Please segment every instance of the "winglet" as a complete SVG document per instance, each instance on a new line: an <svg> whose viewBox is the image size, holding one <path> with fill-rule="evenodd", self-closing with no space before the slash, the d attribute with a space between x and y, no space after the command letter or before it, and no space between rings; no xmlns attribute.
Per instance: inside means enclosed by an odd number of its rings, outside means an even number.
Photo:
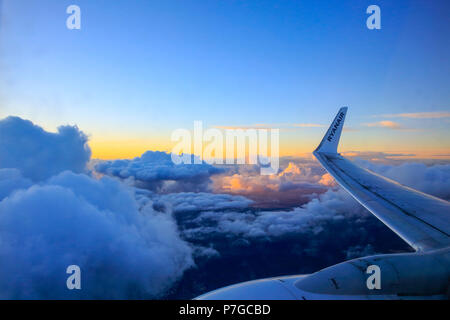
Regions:
<svg viewBox="0 0 450 320"><path fill-rule="evenodd" d="M347 111L348 107L342 107L339 111L336 116L316 150L313 152L333 153L337 153L337 149Z"/></svg>

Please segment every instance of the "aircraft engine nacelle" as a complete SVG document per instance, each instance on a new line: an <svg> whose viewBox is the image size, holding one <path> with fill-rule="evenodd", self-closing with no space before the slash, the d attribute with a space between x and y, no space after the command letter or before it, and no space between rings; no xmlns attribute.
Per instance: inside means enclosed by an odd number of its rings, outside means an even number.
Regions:
<svg viewBox="0 0 450 320"><path fill-rule="evenodd" d="M326 268L296 281L293 286L302 291L320 295L329 295L356 296L364 297L376 295L394 295L398 297L416 297L444 295L448 294L450 277L450 248L446 248L427 253L390 254L373 256L355 259Z"/></svg>

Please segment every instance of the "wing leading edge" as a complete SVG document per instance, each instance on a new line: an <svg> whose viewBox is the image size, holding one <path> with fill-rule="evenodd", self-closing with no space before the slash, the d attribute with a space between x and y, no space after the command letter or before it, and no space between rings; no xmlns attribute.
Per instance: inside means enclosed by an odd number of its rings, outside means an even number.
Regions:
<svg viewBox="0 0 450 320"><path fill-rule="evenodd" d="M416 250L425 251L446 247L450 245L450 203L446 201L402 185L396 182L357 165L337 153L337 149L347 109L345 107L340 109L338 113L320 144L313 154L321 164L336 181L360 203Z"/></svg>

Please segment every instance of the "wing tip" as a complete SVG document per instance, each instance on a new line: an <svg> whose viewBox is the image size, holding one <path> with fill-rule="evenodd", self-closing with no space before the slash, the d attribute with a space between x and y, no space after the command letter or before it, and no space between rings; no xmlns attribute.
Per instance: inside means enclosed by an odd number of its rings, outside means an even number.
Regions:
<svg viewBox="0 0 450 320"><path fill-rule="evenodd" d="M345 106L340 108L338 112L319 145L314 151L313 153L321 152L326 153L337 153L338 143L339 145L340 138L346 115L348 108L349 107Z"/></svg>

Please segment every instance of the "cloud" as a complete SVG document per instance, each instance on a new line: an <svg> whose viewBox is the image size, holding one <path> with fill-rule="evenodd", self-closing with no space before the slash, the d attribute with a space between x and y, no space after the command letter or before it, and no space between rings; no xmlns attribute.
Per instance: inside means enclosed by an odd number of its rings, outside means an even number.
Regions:
<svg viewBox="0 0 450 320"><path fill-rule="evenodd" d="M32 182L28 179L24 178L21 173L18 169L0 169L0 201L2 200L16 190L25 189L31 186Z"/></svg>
<svg viewBox="0 0 450 320"><path fill-rule="evenodd" d="M218 251L211 247L198 246L194 246L194 253L193 253L196 258L204 258L208 259L212 258L216 258L220 257L220 253Z"/></svg>
<svg viewBox="0 0 450 320"><path fill-rule="evenodd" d="M169 153L156 151L147 151L141 157L137 157L131 160L100 161L94 166L96 171L100 173L125 179L133 179L139 187L166 192L185 191L183 190L196 191L203 191L207 190L210 182L210 176L217 174L222 173L226 170L205 163L199 164L183 164L177 165L173 163Z"/></svg>
<svg viewBox="0 0 450 320"><path fill-rule="evenodd" d="M0 120L0 299L90 299L121 298L155 298L163 296L183 274L185 270L193 266L193 247L180 238L176 223L171 214L156 212L148 198L151 192L131 187L115 178L105 177L98 179L83 173L89 160L90 154L86 136L75 127L66 126L58 128L58 133L49 133L27 121L14 117ZM73 264L81 266L82 290L67 290L66 285L66 267ZM214 255L211 250L203 249L203 255Z"/></svg>
<svg viewBox="0 0 450 320"><path fill-rule="evenodd" d="M87 136L75 126L60 126L57 133L53 133L47 132L40 127L35 125L31 122L17 117L8 117L0 121L0 168L15 168L19 169L24 177L36 181L41 181L46 179L65 170L70 170L77 173L86 171L86 165L90 158L91 152L87 144Z"/></svg>
<svg viewBox="0 0 450 320"><path fill-rule="evenodd" d="M351 158L360 158L365 160L374 161L379 161L392 162L393 158L406 157L412 157L416 156L415 154L401 153L387 153L383 152L367 151L347 151L341 153L343 156Z"/></svg>
<svg viewBox="0 0 450 320"><path fill-rule="evenodd" d="M301 171L299 167L293 162L289 162L288 167L287 167L277 175L280 177L293 177L301 175Z"/></svg>
<svg viewBox="0 0 450 320"><path fill-rule="evenodd" d="M293 158L281 159L282 168L278 175L260 175L258 170L251 166L239 166L235 167L235 171L229 170L228 174L220 175L213 177L213 190L217 193L227 193L239 195L243 195L252 200L255 201L254 206L264 208L286 208L298 206L309 201L311 194L322 193L328 189L319 182L325 173L324 169L315 161L307 159Z"/></svg>
<svg viewBox="0 0 450 320"><path fill-rule="evenodd" d="M347 193L335 184L331 176L324 174L319 176L320 180L315 179L317 184L321 184L328 187L324 193L310 193L310 200L303 205L294 208L290 210L255 210L253 205L252 210L232 210L219 212L202 210L190 223L191 227L183 229L183 234L190 239L194 239L198 236L202 238L209 233L215 234L220 233L248 238L264 238L283 237L300 233L319 233L324 223L341 220L356 219L367 216L368 212ZM421 163L403 163L398 165L372 163L364 160L355 160L358 164L410 187L444 199L450 199L450 165L434 165L428 166ZM291 162L277 178L284 178L288 176L298 177L305 168L301 169ZM280 181L275 179L273 193L276 194L276 188L280 188ZM244 189L244 184L239 186Z"/></svg>
<svg viewBox="0 0 450 320"><path fill-rule="evenodd" d="M446 118L450 117L450 112L442 111L440 112L426 112L410 113L390 114L382 115L383 117L387 117L391 118L395 117L400 118L424 119L431 119Z"/></svg>
<svg viewBox="0 0 450 320"><path fill-rule="evenodd" d="M197 211L212 211L248 208L253 202L253 201L242 196L235 196L227 194L197 193L188 192L190 193L174 193L161 195L157 195L154 199L154 206L159 207L169 207L173 212L177 213Z"/></svg>
<svg viewBox="0 0 450 320"><path fill-rule="evenodd" d="M183 234L189 239L211 233L220 233L247 238L264 238L285 237L291 234L306 233L318 234L323 230L322 225L325 222L341 220L345 218L360 216L364 216L365 209L362 207L346 193L342 190L336 191L329 190L329 191L313 199L302 207L297 207L292 210L274 211L218 212L201 212L192 222L196 227L184 229Z"/></svg>
<svg viewBox="0 0 450 320"><path fill-rule="evenodd" d="M360 257L368 256L377 254L374 250L373 246L370 244L368 244L364 246L359 245L353 246L347 249L346 252L346 259L349 260Z"/></svg>
<svg viewBox="0 0 450 320"><path fill-rule="evenodd" d="M371 123L364 124L367 126L370 127L378 127L394 129L401 129L402 127L400 124L392 121L386 120L377 122Z"/></svg>
<svg viewBox="0 0 450 320"><path fill-rule="evenodd" d="M327 173L323 175L319 182L319 184L330 187L333 187L337 185L337 184L334 178L328 173Z"/></svg>
<svg viewBox="0 0 450 320"><path fill-rule="evenodd" d="M450 200L450 164L441 164L427 165L417 162L408 162L395 165L381 164L373 163L368 161L360 160L359 159L358 164L373 171L398 182L402 184L446 200Z"/></svg>
<svg viewBox="0 0 450 320"><path fill-rule="evenodd" d="M147 206L139 210L131 188L108 177L96 180L86 175L64 172L42 185L35 185L25 190L18 191L0 202L0 299L58 299L153 298L160 297L179 279L185 270L193 265L192 250L178 235L177 227L170 215L155 212L151 207ZM68 276L65 272L67 266L73 264L79 265L82 273L82 290L67 290L65 283Z"/></svg>
<svg viewBox="0 0 450 320"><path fill-rule="evenodd" d="M304 205L291 210L262 210L251 208L247 210L215 211L206 211L180 219L182 236L193 244L212 247L220 253L220 257L199 262L198 269L190 269L175 288L175 292L171 297L191 298L208 291L238 282L281 275L298 274L308 274L350 258L375 253L409 252L408 245L368 212L347 193L341 189L334 189L314 198Z"/></svg>

